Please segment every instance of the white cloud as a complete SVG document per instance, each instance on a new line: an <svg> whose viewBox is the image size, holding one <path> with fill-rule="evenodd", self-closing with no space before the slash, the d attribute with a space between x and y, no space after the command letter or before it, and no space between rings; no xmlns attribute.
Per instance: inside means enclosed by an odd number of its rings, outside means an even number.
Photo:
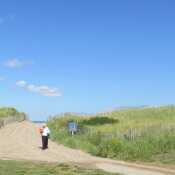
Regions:
<svg viewBox="0 0 175 175"><path fill-rule="evenodd" d="M17 81L16 84L17 86L21 87L25 87L27 84L27 82L22 80L21 81Z"/></svg>
<svg viewBox="0 0 175 175"><path fill-rule="evenodd" d="M16 84L19 87L23 88L28 91L35 93L37 93L43 96L54 97L62 96L61 92L58 92L60 91L56 88L51 88L46 85L37 85L29 84L25 81L23 80L19 80L21 81L17 81Z"/></svg>
<svg viewBox="0 0 175 175"><path fill-rule="evenodd" d="M27 65L32 64L29 62L23 61L16 58L11 58L13 59L10 59L4 62L4 66L8 67L9 68L19 68L24 66Z"/></svg>

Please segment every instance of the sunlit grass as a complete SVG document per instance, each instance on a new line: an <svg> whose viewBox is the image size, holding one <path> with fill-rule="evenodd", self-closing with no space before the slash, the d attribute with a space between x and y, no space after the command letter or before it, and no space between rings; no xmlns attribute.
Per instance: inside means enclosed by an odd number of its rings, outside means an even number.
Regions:
<svg viewBox="0 0 175 175"><path fill-rule="evenodd" d="M0 108L0 118L13 117L19 117L26 114L18 112L15 108L11 108L3 107L5 108Z"/></svg>
<svg viewBox="0 0 175 175"><path fill-rule="evenodd" d="M167 106L169 107L150 108L132 109L117 111L106 113L96 116L83 117L77 116L68 116L62 117L58 116L48 121L50 127L52 131L52 139L71 147L81 149L98 156L107 157L124 160L137 161L144 161L151 162L158 161L159 156L160 155L169 155L164 158L171 160L169 162L175 163L175 156L168 153L175 151L175 106ZM78 122L79 126L79 131L76 135L72 137L67 131L67 122L71 120ZM159 161L163 163L167 160L160 160Z"/></svg>
<svg viewBox="0 0 175 175"><path fill-rule="evenodd" d="M10 161L0 161L0 175L116 175L118 174L113 174L101 171L102 170L98 170L87 168L81 167L73 165L59 164L55 164L37 163L28 162Z"/></svg>

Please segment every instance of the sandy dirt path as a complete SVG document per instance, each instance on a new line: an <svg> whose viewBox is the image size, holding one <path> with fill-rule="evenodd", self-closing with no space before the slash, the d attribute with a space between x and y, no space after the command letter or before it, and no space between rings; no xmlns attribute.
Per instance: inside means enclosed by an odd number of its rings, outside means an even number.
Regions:
<svg viewBox="0 0 175 175"><path fill-rule="evenodd" d="M44 151L39 148L41 145L41 137L38 131L38 126L30 122L25 121L20 123L15 123L8 125L0 130L0 159L21 160L40 161L44 161L52 163L58 162L59 163L74 163L79 164L96 167L104 170L110 172L116 172L121 173L125 175L162 175L175 174L175 171L166 169L139 165L126 163L127 162L116 161L108 159L98 158L90 155L81 151L68 148L62 145L57 145L59 144L49 141L49 150Z"/></svg>

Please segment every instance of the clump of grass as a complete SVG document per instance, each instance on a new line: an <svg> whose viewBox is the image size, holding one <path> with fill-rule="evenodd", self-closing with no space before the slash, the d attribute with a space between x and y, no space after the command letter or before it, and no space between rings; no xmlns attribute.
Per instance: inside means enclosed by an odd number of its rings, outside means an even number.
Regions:
<svg viewBox="0 0 175 175"><path fill-rule="evenodd" d="M55 164L37 163L28 162L10 161L0 161L0 175L119 175L117 174L107 173L100 170L98 170L87 168L80 167L73 165L59 164Z"/></svg>
<svg viewBox="0 0 175 175"><path fill-rule="evenodd" d="M24 116L25 118L25 114L23 113L18 112L15 108L11 108L5 107L4 108L0 108L0 118L3 119L1 118L12 117L19 117Z"/></svg>
<svg viewBox="0 0 175 175"><path fill-rule="evenodd" d="M154 108L132 109L125 110L110 112L112 113L106 113L96 116L90 117L92 116L83 117L70 115L62 117L55 117L49 120L48 123L52 131L53 135L53 139L68 146L84 150L92 154L104 157L108 157L116 159L135 161L143 161L150 162L159 161L163 163L167 161L161 159L159 160L157 159L163 155L169 155L171 158L166 157L166 159L170 159L173 164L175 161L175 157L169 153L175 151L175 106L170 106L166 107ZM71 120L76 121L79 125L79 132L73 137L68 133L67 128L67 122Z"/></svg>

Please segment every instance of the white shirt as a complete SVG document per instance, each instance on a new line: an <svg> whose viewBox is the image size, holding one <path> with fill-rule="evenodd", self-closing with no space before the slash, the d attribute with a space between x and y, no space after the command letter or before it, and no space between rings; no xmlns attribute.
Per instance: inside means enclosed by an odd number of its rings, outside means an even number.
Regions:
<svg viewBox="0 0 175 175"><path fill-rule="evenodd" d="M42 136L48 136L50 133L50 131L48 127L46 127L43 129Z"/></svg>

